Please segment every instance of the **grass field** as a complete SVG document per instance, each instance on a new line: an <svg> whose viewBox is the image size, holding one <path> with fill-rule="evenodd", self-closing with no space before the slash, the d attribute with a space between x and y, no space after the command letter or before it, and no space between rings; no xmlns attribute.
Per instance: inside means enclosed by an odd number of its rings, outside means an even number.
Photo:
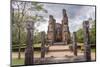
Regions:
<svg viewBox="0 0 100 67"><path fill-rule="evenodd" d="M12 65L24 65L24 56L23 58L24 53L22 51L21 54L21 59L20 59L13 57L12 60ZM38 57L36 56L40 57L40 52L39 51L35 51L34 54L35 57ZM14 55L15 55L19 54L16 52L11 53Z"/></svg>
<svg viewBox="0 0 100 67"><path fill-rule="evenodd" d="M96 52L96 49L94 48L90 50L93 52Z"/></svg>
<svg viewBox="0 0 100 67"><path fill-rule="evenodd" d="M24 65L24 58L19 59L15 58L13 58L12 61L12 65Z"/></svg>

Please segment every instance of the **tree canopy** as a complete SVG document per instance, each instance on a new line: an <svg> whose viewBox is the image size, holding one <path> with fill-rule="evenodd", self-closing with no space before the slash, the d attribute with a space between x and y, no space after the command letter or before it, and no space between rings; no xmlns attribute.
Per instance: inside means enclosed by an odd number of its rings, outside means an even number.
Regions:
<svg viewBox="0 0 100 67"><path fill-rule="evenodd" d="M33 21L39 25L41 23L39 22L44 22L45 20L43 16L38 14L38 12L43 11L41 12L47 13L47 11L44 7L43 9L43 4L35 2L31 2L17 1L12 1L12 43L13 45L17 44L18 45L20 39L20 43L23 44L24 44L26 40L25 41L26 37L26 32L25 25L25 21L29 18L33 19ZM35 28L34 29L35 31Z"/></svg>
<svg viewBox="0 0 100 67"><path fill-rule="evenodd" d="M91 23L90 21L89 24L91 24L91 28L89 28L90 36L90 42L91 44L95 44L96 42L96 23L94 19ZM82 28L78 30L77 33L77 41L81 43L83 43L83 29Z"/></svg>

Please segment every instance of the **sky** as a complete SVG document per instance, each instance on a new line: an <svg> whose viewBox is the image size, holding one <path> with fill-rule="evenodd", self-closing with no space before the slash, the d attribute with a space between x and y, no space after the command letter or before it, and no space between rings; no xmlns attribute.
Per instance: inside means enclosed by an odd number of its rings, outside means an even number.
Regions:
<svg viewBox="0 0 100 67"><path fill-rule="evenodd" d="M76 31L82 27L82 22L89 19L90 18L92 18L94 21L95 17L95 7L94 6L90 6L76 5L61 4L55 4L45 3L41 3L45 6L42 6L49 12L47 13L39 12L39 14L43 16L46 20L45 23L42 24L38 27L36 28L40 31L44 31L47 32L48 26L49 15L54 15L52 16L56 19L56 23L61 23L62 19L62 9L66 9L66 12L68 16L69 29L71 33L72 32Z"/></svg>

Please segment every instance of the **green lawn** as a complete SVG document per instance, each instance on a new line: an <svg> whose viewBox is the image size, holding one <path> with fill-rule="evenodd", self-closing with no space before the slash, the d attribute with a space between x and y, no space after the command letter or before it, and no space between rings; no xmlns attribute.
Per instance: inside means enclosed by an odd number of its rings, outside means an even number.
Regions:
<svg viewBox="0 0 100 67"><path fill-rule="evenodd" d="M35 49L37 47L41 47L41 44L34 44Z"/></svg>
<svg viewBox="0 0 100 67"><path fill-rule="evenodd" d="M36 48L40 48L41 47L41 43L37 44L33 44L33 47ZM19 45L14 45L13 44L12 49L18 49L19 47ZM26 45L24 43L22 46L21 44L21 48L26 48Z"/></svg>
<svg viewBox="0 0 100 67"><path fill-rule="evenodd" d="M12 62L12 66L15 65L24 65L24 58L18 59L16 58L15 60L13 57Z"/></svg>
<svg viewBox="0 0 100 67"><path fill-rule="evenodd" d="M24 65L24 58L19 59L17 58L12 58L12 65ZM40 57L40 52L38 51L34 51L34 55L36 56L39 55Z"/></svg>
<svg viewBox="0 0 100 67"><path fill-rule="evenodd" d="M94 48L91 49L92 52L96 52L96 49Z"/></svg>

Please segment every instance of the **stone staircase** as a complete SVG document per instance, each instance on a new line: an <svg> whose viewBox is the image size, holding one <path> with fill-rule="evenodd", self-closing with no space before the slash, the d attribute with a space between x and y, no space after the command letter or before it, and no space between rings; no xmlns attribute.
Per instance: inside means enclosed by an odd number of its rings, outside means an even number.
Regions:
<svg viewBox="0 0 100 67"><path fill-rule="evenodd" d="M54 44L49 46L47 56L50 57L56 57L56 58L69 56L73 56L73 54L69 47L69 45L65 45L64 42L55 42L57 43L52 43Z"/></svg>
<svg viewBox="0 0 100 67"><path fill-rule="evenodd" d="M69 45L51 45L53 46L49 46L49 51L52 52L56 52L67 51L71 51L69 49Z"/></svg>
<svg viewBox="0 0 100 67"><path fill-rule="evenodd" d="M49 46L49 51L64 51L69 50L69 45L65 45L64 42L57 42L53 43L53 45Z"/></svg>
<svg viewBox="0 0 100 67"><path fill-rule="evenodd" d="M65 45L65 43L63 42L57 42L53 43L53 45Z"/></svg>

